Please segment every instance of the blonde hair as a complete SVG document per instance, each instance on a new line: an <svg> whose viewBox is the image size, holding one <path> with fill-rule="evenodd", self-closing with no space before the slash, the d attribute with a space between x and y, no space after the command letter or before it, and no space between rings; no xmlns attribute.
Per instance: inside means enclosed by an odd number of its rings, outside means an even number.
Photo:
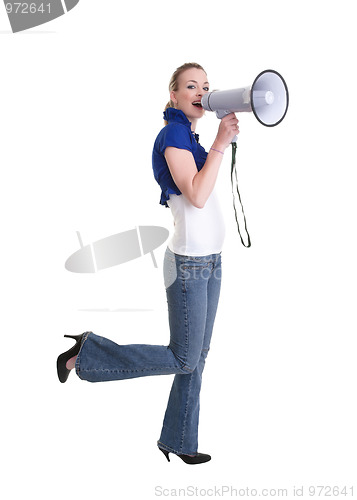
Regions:
<svg viewBox="0 0 357 500"><path fill-rule="evenodd" d="M178 90L178 79L181 74L185 71L189 69L194 68L199 69L205 71L203 67L197 63L186 63L176 69L171 78L169 85L169 92L176 91ZM170 100L167 104L166 103L165 110L170 107L176 107L171 99ZM164 120L165 125L167 125L168 121Z"/></svg>

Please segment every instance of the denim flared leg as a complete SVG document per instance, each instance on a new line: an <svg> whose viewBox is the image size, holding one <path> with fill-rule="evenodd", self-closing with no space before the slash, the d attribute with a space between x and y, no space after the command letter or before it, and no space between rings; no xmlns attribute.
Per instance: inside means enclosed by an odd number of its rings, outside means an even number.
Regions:
<svg viewBox="0 0 357 500"><path fill-rule="evenodd" d="M199 273L201 279L192 280L188 279L186 285L187 300L190 304L194 297L201 296L200 315L204 324L204 334L202 347L199 360L194 370L189 374L185 375L179 374L175 375L170 394L158 446L174 453L194 455L197 451L198 445L198 430L202 376L206 358L210 347L211 338L220 294L221 276L221 261L219 256L210 269ZM170 307L170 290L167 290L168 300ZM191 267L190 271L192 275L193 268ZM191 332L193 336L196 332Z"/></svg>
<svg viewBox="0 0 357 500"><path fill-rule="evenodd" d="M199 396L201 385L202 373L209 348L219 295L221 272L220 253L202 257L179 256L167 249L164 262L164 275L168 306L170 333L170 341L169 346L144 344L120 345L106 338L90 333L85 334L76 362L76 373L81 379L93 382L119 380L154 375L174 374L175 378L170 395L159 446L175 453L194 454L197 449L197 438L199 407Z"/></svg>

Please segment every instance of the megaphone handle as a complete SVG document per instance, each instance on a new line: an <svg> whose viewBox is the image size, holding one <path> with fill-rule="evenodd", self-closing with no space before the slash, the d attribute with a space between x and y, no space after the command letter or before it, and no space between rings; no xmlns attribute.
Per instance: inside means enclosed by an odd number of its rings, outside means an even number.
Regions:
<svg viewBox="0 0 357 500"><path fill-rule="evenodd" d="M228 110L217 110L216 113L217 118L221 119L225 117L226 116L232 112ZM234 143L232 142L236 143L238 138L239 137L235 136L234 137L231 142Z"/></svg>
<svg viewBox="0 0 357 500"><path fill-rule="evenodd" d="M217 110L216 113L217 118L221 119L225 117L226 116L232 112L228 110Z"/></svg>

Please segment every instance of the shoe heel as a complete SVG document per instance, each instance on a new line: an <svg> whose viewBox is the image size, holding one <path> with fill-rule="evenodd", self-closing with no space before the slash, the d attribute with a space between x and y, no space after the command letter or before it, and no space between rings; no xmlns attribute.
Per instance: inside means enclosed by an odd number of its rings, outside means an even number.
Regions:
<svg viewBox="0 0 357 500"><path fill-rule="evenodd" d="M82 337L82 335L64 335L64 337L69 338L71 338L77 341L78 342Z"/></svg>
<svg viewBox="0 0 357 500"><path fill-rule="evenodd" d="M57 359L57 371L58 377L61 383L66 382L70 372L67 368L66 364L69 359L73 357L78 355L81 347L81 341L84 334L80 335L64 335L64 337L71 338L76 340L76 344L72 348L65 352L60 355Z"/></svg>
<svg viewBox="0 0 357 500"><path fill-rule="evenodd" d="M160 450L165 456L168 461L169 462L170 462L169 453L168 451L161 448L159 448Z"/></svg>

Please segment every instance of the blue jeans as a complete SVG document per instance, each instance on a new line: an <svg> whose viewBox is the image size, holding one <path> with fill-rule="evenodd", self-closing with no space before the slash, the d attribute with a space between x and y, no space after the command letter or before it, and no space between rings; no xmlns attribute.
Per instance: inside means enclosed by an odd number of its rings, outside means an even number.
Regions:
<svg viewBox="0 0 357 500"><path fill-rule="evenodd" d="M98 336L90 332L85 334L76 362L76 373L81 379L93 382L119 380L146 376L175 374L168 402L158 447L177 454L197 454L198 439L199 399L203 371L209 348L220 293L221 275L221 255L216 254L200 257L180 256L167 249L164 260L164 278L168 305L170 334L169 346L141 344L119 345L103 337Z"/></svg>

